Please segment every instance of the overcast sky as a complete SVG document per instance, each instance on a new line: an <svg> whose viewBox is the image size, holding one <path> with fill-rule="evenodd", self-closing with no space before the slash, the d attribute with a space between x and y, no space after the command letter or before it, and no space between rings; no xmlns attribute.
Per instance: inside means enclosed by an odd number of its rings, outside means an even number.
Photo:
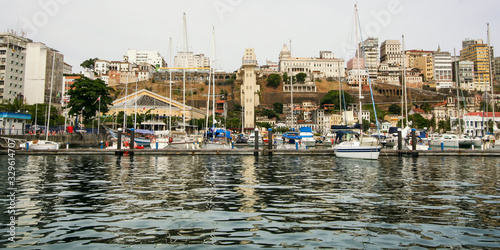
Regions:
<svg viewBox="0 0 500 250"><path fill-rule="evenodd" d="M0 1L2 12L0 16L0 33L12 29L19 33L23 28L28 31L27 37L63 52L66 62L73 66L74 73L81 70L80 63L87 59L96 57L108 60L121 60L128 49L159 51L169 64L169 41L172 37L172 57L183 48L183 13L186 13L188 51L211 56L211 31L215 28L216 63L222 70L233 71L239 68L245 48L254 48L259 65L265 64L266 60L278 61L278 56L283 44L292 43L292 56L303 57L318 57L321 50L333 51L336 57L348 59L355 54L349 47L355 45L354 4L358 3L360 25L364 39L368 36L378 37L380 43L385 40L401 40L401 35L405 35L405 49L436 50L439 44L442 50L459 53L462 41L466 38L487 40L487 23L490 23L491 45L500 48L500 1L496 0L410 0L310 0L306 1L290 0L187 0L180 1L150 0L135 1L129 0L37 0L7 1Z"/></svg>

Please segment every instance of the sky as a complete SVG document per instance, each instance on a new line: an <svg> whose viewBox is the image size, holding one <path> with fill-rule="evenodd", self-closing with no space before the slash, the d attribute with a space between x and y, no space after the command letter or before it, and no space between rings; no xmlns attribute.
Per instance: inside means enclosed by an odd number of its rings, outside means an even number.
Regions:
<svg viewBox="0 0 500 250"><path fill-rule="evenodd" d="M128 49L158 51L168 64L183 47L187 40L187 50L196 54L215 55L215 63L218 68L231 73L240 67L245 48L254 48L259 65L264 65L269 60L276 62L284 44L291 45L293 57L319 57L319 51L333 51L338 58L349 59L353 57L355 43L370 36L378 38L380 43L385 40L401 40L404 34L404 49L437 50L438 46L444 51L459 55L464 38L482 39L487 43L487 22L490 26L490 40L493 47L500 48L500 0L358 0L310 0L306 1L290 0L188 0L179 1L159 0L34 0L12 1L2 0L0 4L3 10L0 16L0 33L12 30L20 34L23 30L27 32L25 36L36 42L42 42L64 54L65 62L73 66L73 73L81 72L80 64L87 59L94 58L109 60L122 60ZM356 32L354 20L354 5L358 6L360 32ZM186 16L186 32L184 37L183 18L184 12ZM215 53L212 48L212 39L215 43ZM212 30L216 32L213 40Z"/></svg>

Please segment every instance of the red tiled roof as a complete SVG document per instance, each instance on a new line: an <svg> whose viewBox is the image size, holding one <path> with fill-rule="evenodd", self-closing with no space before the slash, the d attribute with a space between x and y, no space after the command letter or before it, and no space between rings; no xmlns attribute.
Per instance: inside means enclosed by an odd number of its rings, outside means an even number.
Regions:
<svg viewBox="0 0 500 250"><path fill-rule="evenodd" d="M465 115L466 116L472 116L487 117L493 117L493 112L470 112ZM494 116L496 117L500 117L500 112L495 112ZM484 113L484 116L483 115Z"/></svg>

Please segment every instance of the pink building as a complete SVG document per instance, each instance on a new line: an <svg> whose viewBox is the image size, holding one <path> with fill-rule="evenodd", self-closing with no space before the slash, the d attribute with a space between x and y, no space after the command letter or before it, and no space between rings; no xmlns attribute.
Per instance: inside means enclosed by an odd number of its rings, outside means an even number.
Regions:
<svg viewBox="0 0 500 250"><path fill-rule="evenodd" d="M364 60L363 58L351 58L347 63L347 70L356 69L365 69L365 65Z"/></svg>

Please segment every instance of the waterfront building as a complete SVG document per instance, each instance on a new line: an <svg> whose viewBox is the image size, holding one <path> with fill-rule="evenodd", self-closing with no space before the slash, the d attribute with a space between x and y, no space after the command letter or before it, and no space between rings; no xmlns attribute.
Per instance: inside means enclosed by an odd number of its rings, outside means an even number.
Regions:
<svg viewBox="0 0 500 250"><path fill-rule="evenodd" d="M287 72L288 76L293 75L293 76L299 73L307 73L307 78L311 80L317 78L339 78L340 76L344 76L344 60L340 58L335 58L334 53L330 51L320 51L320 58L306 57L292 57L289 49L284 45L279 55L279 72L283 73Z"/></svg>
<svg viewBox="0 0 500 250"><path fill-rule="evenodd" d="M174 67L177 68L209 68L210 66L210 59L203 54L195 54L192 52L185 52L179 51L181 52L177 52L177 54L174 58Z"/></svg>
<svg viewBox="0 0 500 250"><path fill-rule="evenodd" d="M436 85L437 90L445 88L453 88L455 85L452 80L453 80L452 75L452 65L451 56L450 52L440 51L442 50L438 49L439 50L432 53L434 66L433 67L434 78Z"/></svg>
<svg viewBox="0 0 500 250"><path fill-rule="evenodd" d="M205 111L186 105L181 102L179 102L144 89L137 91L137 93L130 91L133 93L113 101L112 105L109 109L107 115L116 116L120 112L125 110L128 116L134 115L137 110L137 116L144 115L149 111L148 115L161 119L166 118L172 113L172 117L182 117L182 113L185 112L187 120L193 119L204 119L206 114Z"/></svg>
<svg viewBox="0 0 500 250"><path fill-rule="evenodd" d="M251 128L255 127L255 109L259 104L259 97L260 87L257 83L256 72L257 74L257 62L255 53L253 48L247 48L244 55L242 59L242 65L238 72L238 77L242 79L242 83L240 92L241 102L244 112L244 128Z"/></svg>
<svg viewBox="0 0 500 250"><path fill-rule="evenodd" d="M475 90L480 91L489 91L491 86L490 85L490 54L493 55L493 48L488 49L488 45L483 43L482 39L472 40L468 39L462 42L463 47L460 53L460 60L472 61L474 64L474 80Z"/></svg>
<svg viewBox="0 0 500 250"><path fill-rule="evenodd" d="M399 66L403 64L403 57L402 53L401 44L399 40L386 40L381 44L380 49L380 63L382 63L395 64Z"/></svg>
<svg viewBox="0 0 500 250"><path fill-rule="evenodd" d="M379 47L378 38L374 38L370 37L366 39L366 40L359 44L358 50L365 53L366 54L358 53L365 59L366 67L368 69L370 80L371 80L375 82L377 79L378 70L379 64ZM364 51L363 49L364 46Z"/></svg>
<svg viewBox="0 0 500 250"><path fill-rule="evenodd" d="M31 120L31 115L27 113L9 112L0 112L0 122L1 128L0 133L3 135L13 135L20 134L20 135L24 134L25 125L27 124L28 120Z"/></svg>
<svg viewBox="0 0 500 250"><path fill-rule="evenodd" d="M453 82L457 83L457 76L458 78L459 84L459 88L463 90L472 91L476 90L475 89L474 82L474 63L471 61L457 61L453 62Z"/></svg>
<svg viewBox="0 0 500 250"><path fill-rule="evenodd" d="M0 100L12 101L20 95L24 95L25 83L26 51L27 44L31 42L31 40L17 35L13 33L0 33Z"/></svg>
<svg viewBox="0 0 500 250"><path fill-rule="evenodd" d="M26 70L25 89L24 94L27 104L43 103L48 104L50 99L53 105L60 107L63 85L64 55L40 42L36 42L34 43L28 43L26 51Z"/></svg>
<svg viewBox="0 0 500 250"><path fill-rule="evenodd" d="M500 122L500 112L495 112L493 115L493 112L470 112L464 115L463 114L464 128L464 133L465 133L471 136L485 136L486 134L488 124L490 124L492 120L497 123Z"/></svg>
<svg viewBox="0 0 500 250"><path fill-rule="evenodd" d="M131 62L129 63L137 64L146 63L152 65L157 68L162 67L166 67L166 63L162 56L156 51L141 51L129 49L127 52L126 56L124 56L124 61Z"/></svg>

